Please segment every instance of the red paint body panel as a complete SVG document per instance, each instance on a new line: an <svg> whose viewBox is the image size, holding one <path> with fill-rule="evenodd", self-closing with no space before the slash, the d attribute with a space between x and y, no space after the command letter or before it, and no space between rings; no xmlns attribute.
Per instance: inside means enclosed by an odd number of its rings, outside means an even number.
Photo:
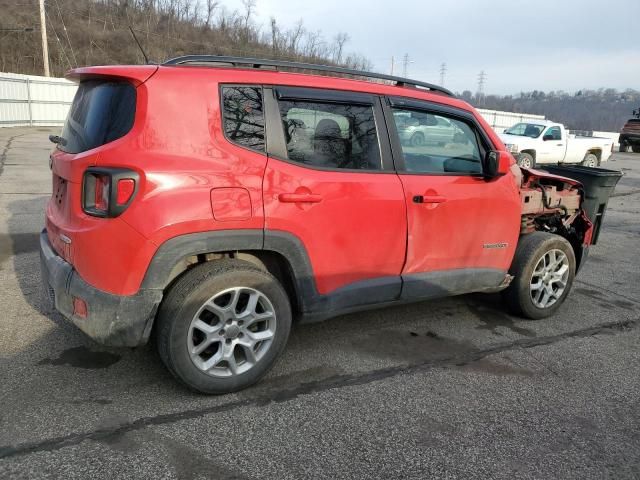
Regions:
<svg viewBox="0 0 640 480"><path fill-rule="evenodd" d="M299 238L305 246L309 255L319 293L325 294L354 282L378 277L399 275L404 261L406 240L406 213L401 183L394 173L357 173L314 170L275 159L270 159L265 176L264 193L266 229L290 232ZM283 202L279 197L283 194L314 195L321 197L319 202Z"/></svg>
<svg viewBox="0 0 640 480"><path fill-rule="evenodd" d="M66 180L64 199L58 201L53 195L47 207L47 225L53 246L71 262L83 280L100 290L117 295L134 295L139 289L153 255L161 244L178 235L222 229L261 229L282 230L296 235L308 250L319 294L328 293L357 281L414 272L469 267L508 268L516 243L520 223L517 187L511 173L490 182L470 177L397 175L393 173L361 173L312 170L233 145L223 135L219 94L220 83L302 86L409 97L474 111L466 102L437 93L363 81L260 70L189 67L126 66L122 67L88 67L72 71L68 77L76 80L99 77L128 79L136 86L137 102L134 127L127 135L101 147L73 156L57 150L52 155L55 193L61 179ZM129 207L117 218L107 219L88 216L81 209L81 185L84 172L90 166L119 167L133 170L139 174L139 188ZM444 196L446 201L436 206L411 203L411 196L430 194ZM474 113L495 146L502 150L502 143L478 113ZM507 249L482 250L482 243L508 242Z"/></svg>
<svg viewBox="0 0 640 480"><path fill-rule="evenodd" d="M250 195L247 189L239 187L225 187L221 188L214 188L211 192L211 201L213 216L216 221L248 221L252 216L252 205Z"/></svg>
<svg viewBox="0 0 640 480"><path fill-rule="evenodd" d="M479 177L440 175L401 175L406 199L408 215L408 245L406 265L403 270L405 274L465 268L493 268L507 270L513 257L520 230L520 197L511 173L490 181ZM505 248L484 248L484 244L499 244L506 243ZM425 196L425 203L413 203L412 198L420 195ZM430 203L428 197L432 197L441 203Z"/></svg>

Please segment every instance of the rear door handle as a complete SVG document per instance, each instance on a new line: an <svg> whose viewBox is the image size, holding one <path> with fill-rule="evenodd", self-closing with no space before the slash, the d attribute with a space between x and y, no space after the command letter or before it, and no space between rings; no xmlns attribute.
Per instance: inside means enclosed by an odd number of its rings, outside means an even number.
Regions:
<svg viewBox="0 0 640 480"><path fill-rule="evenodd" d="M308 193L283 193L278 195L279 201L285 203L318 203L322 201L322 196L318 194Z"/></svg>
<svg viewBox="0 0 640 480"><path fill-rule="evenodd" d="M413 202L416 203L442 203L446 201L446 198L442 196L434 195L430 195L426 196L422 195L417 195L413 197Z"/></svg>

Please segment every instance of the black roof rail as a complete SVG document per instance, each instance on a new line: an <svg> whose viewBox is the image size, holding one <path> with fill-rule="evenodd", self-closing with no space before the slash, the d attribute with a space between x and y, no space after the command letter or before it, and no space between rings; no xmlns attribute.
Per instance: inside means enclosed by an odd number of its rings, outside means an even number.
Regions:
<svg viewBox="0 0 640 480"><path fill-rule="evenodd" d="M234 67L240 66L253 68L274 67L309 70L323 72L349 75L374 79L384 80L394 82L399 86L421 87L430 90L442 93L449 96L455 96L451 91L443 87L428 83L395 76L326 65L287 61L240 57L209 55L186 55L167 60L163 65L213 64L230 64Z"/></svg>

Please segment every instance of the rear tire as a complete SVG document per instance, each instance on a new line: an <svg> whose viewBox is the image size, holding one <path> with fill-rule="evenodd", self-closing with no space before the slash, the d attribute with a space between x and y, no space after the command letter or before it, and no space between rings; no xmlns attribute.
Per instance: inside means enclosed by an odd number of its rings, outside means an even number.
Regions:
<svg viewBox="0 0 640 480"><path fill-rule="evenodd" d="M624 143L620 143L619 150L620 153L626 153L628 150L628 146Z"/></svg>
<svg viewBox="0 0 640 480"><path fill-rule="evenodd" d="M292 315L289 300L284 289L272 275L248 262L234 259L225 259L196 266L187 272L173 285L163 301L158 313L156 328L156 338L159 355L165 365L175 377L191 389L208 394L222 394L241 390L255 383L266 374L284 348L290 332Z"/></svg>
<svg viewBox="0 0 640 480"><path fill-rule="evenodd" d="M633 145L632 147L632 151L635 153L640 153L640 145Z"/></svg>
<svg viewBox="0 0 640 480"><path fill-rule="evenodd" d="M522 167L527 168L535 168L535 160L534 158L531 154L527 153L520 153L517 160L517 164Z"/></svg>
<svg viewBox="0 0 640 480"><path fill-rule="evenodd" d="M509 273L514 276L512 283L503 293L503 297L511 312L529 319L540 319L548 317L554 314L562 304L571 289L575 275L576 262L573 249L569 242L561 236L543 232L536 232L520 237L514 258Z"/></svg>
<svg viewBox="0 0 640 480"><path fill-rule="evenodd" d="M599 164L598 159L596 155L591 153L587 153L589 154L586 154L581 164L583 166L594 168L598 166Z"/></svg>

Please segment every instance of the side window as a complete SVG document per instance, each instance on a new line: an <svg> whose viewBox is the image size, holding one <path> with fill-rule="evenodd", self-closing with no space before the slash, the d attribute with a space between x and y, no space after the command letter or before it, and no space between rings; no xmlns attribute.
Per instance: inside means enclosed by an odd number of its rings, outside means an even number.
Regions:
<svg viewBox="0 0 640 480"><path fill-rule="evenodd" d="M241 146L262 152L265 152L265 124L263 106L262 88L247 86L222 87L223 107L223 127L226 135L229 140Z"/></svg>
<svg viewBox="0 0 640 480"><path fill-rule="evenodd" d="M435 114L399 108L393 108L393 114L404 157L405 168L406 172L427 173L447 173L478 174L482 173L482 159L485 154L485 149L480 142L474 126L464 121L440 113Z"/></svg>
<svg viewBox="0 0 640 480"><path fill-rule="evenodd" d="M561 132L560 127L552 127L546 132L545 136L549 136L554 140L561 140Z"/></svg>
<svg viewBox="0 0 640 480"><path fill-rule="evenodd" d="M315 167L342 169L379 170L382 168L380 150L372 106L304 101L280 100L279 105L289 160Z"/></svg>

